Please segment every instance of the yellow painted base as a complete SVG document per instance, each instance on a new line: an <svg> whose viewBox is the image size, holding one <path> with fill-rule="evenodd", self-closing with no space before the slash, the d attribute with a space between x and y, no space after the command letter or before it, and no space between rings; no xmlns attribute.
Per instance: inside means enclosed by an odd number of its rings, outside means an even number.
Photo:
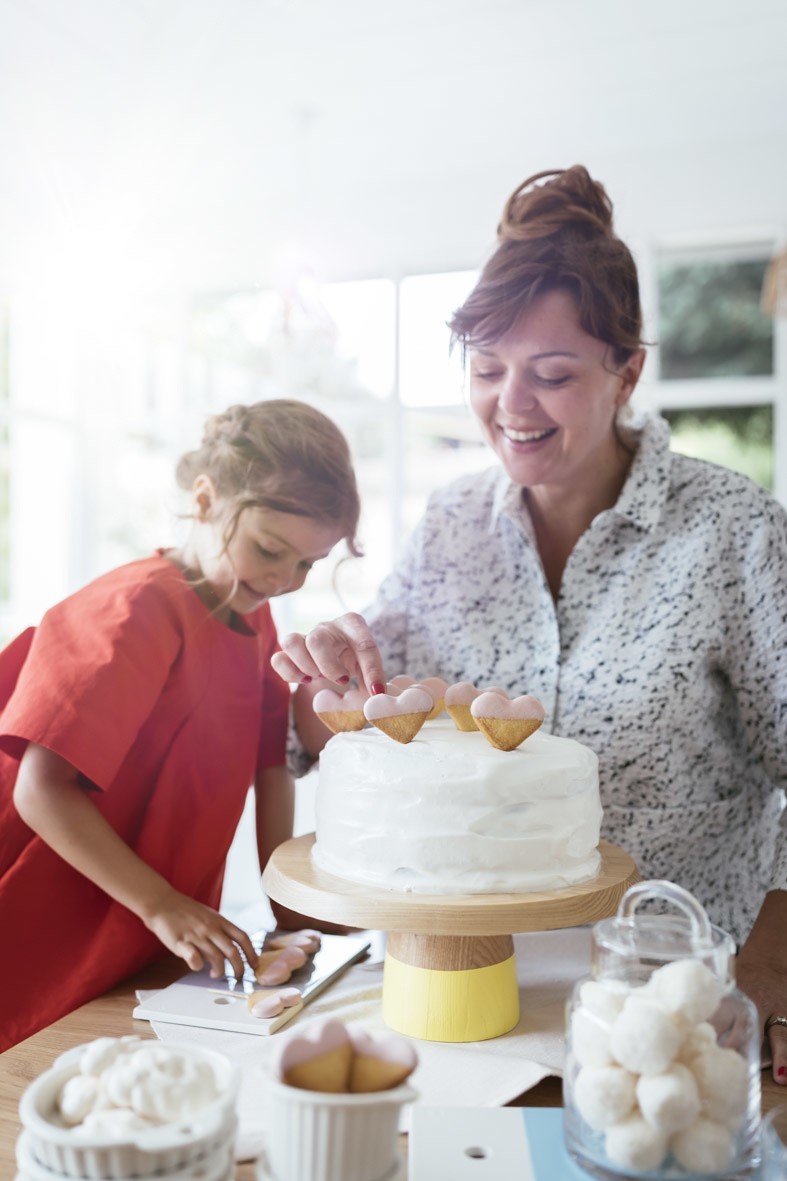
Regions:
<svg viewBox="0 0 787 1181"><path fill-rule="evenodd" d="M439 970L413 966L399 961L389 953L385 958L382 1004L383 1019L389 1027L401 1033L426 1040L460 1042L487 1040L501 1035L514 1028L519 1019L519 998L514 955L499 963L483 967L457 971Z"/></svg>

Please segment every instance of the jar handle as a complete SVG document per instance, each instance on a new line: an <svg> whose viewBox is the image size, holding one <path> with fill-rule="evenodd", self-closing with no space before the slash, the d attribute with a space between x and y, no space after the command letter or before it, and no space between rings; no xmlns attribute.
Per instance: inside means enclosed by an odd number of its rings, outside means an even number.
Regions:
<svg viewBox="0 0 787 1181"><path fill-rule="evenodd" d="M674 904L689 918L692 944L696 950L705 950L712 946L712 929L708 914L699 902L691 893L675 883L665 880L656 879L637 883L628 889L621 900L617 914L618 921L633 928L636 910L640 903L648 899L658 898Z"/></svg>

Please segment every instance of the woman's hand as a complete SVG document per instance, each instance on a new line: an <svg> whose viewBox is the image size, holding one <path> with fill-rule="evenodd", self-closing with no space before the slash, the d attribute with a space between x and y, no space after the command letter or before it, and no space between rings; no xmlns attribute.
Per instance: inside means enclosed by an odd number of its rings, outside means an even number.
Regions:
<svg viewBox="0 0 787 1181"><path fill-rule="evenodd" d="M281 651L273 655L271 663L276 672L286 681L297 683L307 683L317 678L323 678L339 684L346 684L353 676L372 694L384 692L385 675L379 650L364 619L358 613L348 613L332 621L320 623L306 635L290 632L281 642Z"/></svg>
<svg viewBox="0 0 787 1181"><path fill-rule="evenodd" d="M768 893L749 937L738 956L736 967L737 984L754 1002L758 1010L763 1033L769 1018L777 1015L787 1017L787 948L785 948L784 935L787 930L787 891L779 890ZM779 1084L787 1086L787 1026L778 1023L771 1025L765 1037L772 1059L773 1078Z"/></svg>
<svg viewBox="0 0 787 1181"><path fill-rule="evenodd" d="M225 976L225 960L229 961L236 978L240 979L244 971L243 955L253 970L256 966L257 956L247 933L209 907L169 887L164 890L151 909L140 915L147 928L171 951L183 959L192 970L199 970L208 965L213 977Z"/></svg>

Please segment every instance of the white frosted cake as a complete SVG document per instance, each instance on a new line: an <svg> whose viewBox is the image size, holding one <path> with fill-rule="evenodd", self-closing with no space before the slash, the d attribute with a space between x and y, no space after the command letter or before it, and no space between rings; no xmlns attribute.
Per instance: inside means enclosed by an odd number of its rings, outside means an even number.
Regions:
<svg viewBox="0 0 787 1181"><path fill-rule="evenodd" d="M491 746L480 732L460 733L449 719L427 722L412 741L404 744L390 740L377 729L335 734L320 756L313 855L316 866L334 875L380 888L429 894L519 893L558 889L592 878L600 867L598 847L602 810L599 797L597 756L577 741L536 732L515 750L503 751Z"/></svg>

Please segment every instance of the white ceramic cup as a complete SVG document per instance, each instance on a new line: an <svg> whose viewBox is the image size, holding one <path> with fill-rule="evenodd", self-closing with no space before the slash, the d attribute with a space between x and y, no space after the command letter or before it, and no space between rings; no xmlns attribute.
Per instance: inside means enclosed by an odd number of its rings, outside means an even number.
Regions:
<svg viewBox="0 0 787 1181"><path fill-rule="evenodd" d="M384 1091L353 1094L316 1092L294 1087L272 1077L269 1083L269 1100L267 1150L268 1165L274 1181L382 1181L394 1171L397 1157L400 1113L402 1106L416 1097L416 1092L406 1084Z"/></svg>

